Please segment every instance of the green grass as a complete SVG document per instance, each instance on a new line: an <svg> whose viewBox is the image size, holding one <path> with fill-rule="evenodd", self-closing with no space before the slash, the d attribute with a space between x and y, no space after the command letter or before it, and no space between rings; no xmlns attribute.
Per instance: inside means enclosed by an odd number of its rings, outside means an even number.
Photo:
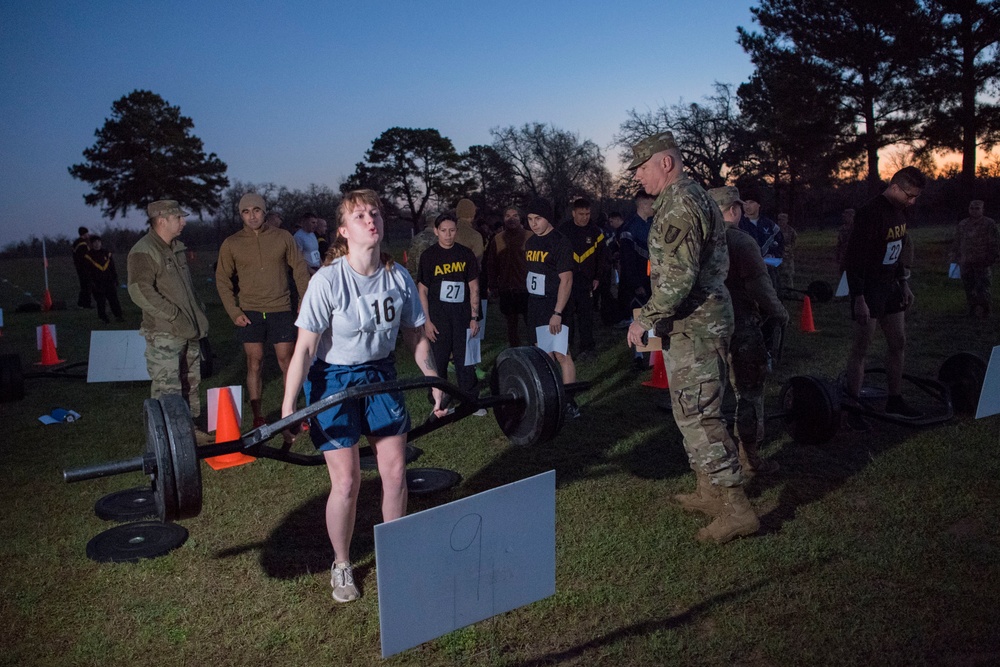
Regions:
<svg viewBox="0 0 1000 667"><path fill-rule="evenodd" d="M692 485L678 431L662 407L663 393L639 386L621 332L598 333L601 356L578 370L594 387L580 398L585 412L548 445L531 450L509 448L493 419L468 418L417 443L425 452L416 465L450 467L463 475L462 485L447 493L410 499L411 513L554 468L557 473L557 593L553 597L447 635L384 662L391 665L746 665L995 664L1000 662L1000 579L998 419L958 420L921 432L882 424L871 434L841 433L823 448L797 445L772 421L764 452L783 466L774 480L755 480L749 490L762 521L762 534L721 547L697 545L692 536L706 520L679 510L670 497ZM88 539L111 526L95 517L92 504L104 494L144 483L139 473L70 485L60 481L63 468L136 455L144 446L140 406L149 389L143 382L87 385L78 379L28 379L25 400L0 406L5 438L0 439L0 619L3 665L243 665L380 664L373 526L378 520L378 485L375 473L364 473L353 554L364 596L358 603L336 607L329 597L328 570L331 553L322 520L328 482L325 471L264 460L218 473L204 467L204 511L184 524L191 533L187 544L169 556L132 565L97 565L84 556ZM908 318L908 372L933 376L946 356L965 349L986 356L997 341L997 318L984 323L967 319L960 285L945 274L950 228L916 229L915 309ZM0 261L0 300L5 316L0 352L18 351L27 367L37 360L33 328L44 321L58 324L60 356L76 362L87 359L90 330L100 324L94 311L13 314L25 291L42 293L41 261ZM814 306L818 335L789 332L784 359L769 389L769 405L788 376L807 373L836 378L847 354L849 325L842 302ZM204 385L243 384L244 360L209 280L211 256L199 253L194 263L197 284L209 306L217 374ZM831 232L802 233L796 258L799 287L818 277L835 283ZM75 303L76 285L69 258L55 258L50 267L52 297ZM36 418L54 407L74 408L84 416L77 424L42 426ZM268 362L265 408L275 415L280 401L280 377L273 359ZM492 360L503 346L501 321L493 315L488 326L486 356ZM427 410L426 398L415 391L408 400L418 420ZM139 314L123 292L127 328L138 328ZM414 375L415 367L404 352L401 375ZM879 337L871 360L877 363L885 347ZM799 305L787 304L797 322Z"/></svg>

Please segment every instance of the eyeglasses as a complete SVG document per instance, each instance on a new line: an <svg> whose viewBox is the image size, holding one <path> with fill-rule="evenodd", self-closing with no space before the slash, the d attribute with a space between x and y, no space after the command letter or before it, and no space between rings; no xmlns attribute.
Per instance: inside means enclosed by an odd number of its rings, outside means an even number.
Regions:
<svg viewBox="0 0 1000 667"><path fill-rule="evenodd" d="M898 184L896 184L897 189L904 194L908 201L913 201L917 199L921 193L920 189L915 193L908 192L905 188Z"/></svg>

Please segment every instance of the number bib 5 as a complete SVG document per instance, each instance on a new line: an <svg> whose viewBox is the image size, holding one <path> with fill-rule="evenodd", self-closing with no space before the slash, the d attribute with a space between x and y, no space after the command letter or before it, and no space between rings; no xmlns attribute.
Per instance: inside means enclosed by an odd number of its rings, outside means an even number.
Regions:
<svg viewBox="0 0 1000 667"><path fill-rule="evenodd" d="M360 296L357 302L358 313L361 331L372 332L388 330L394 327L399 314L399 309L402 305L402 296L397 289Z"/></svg>
<svg viewBox="0 0 1000 667"><path fill-rule="evenodd" d="M545 294L545 275L533 272L527 272L526 284L527 290L531 295L544 296Z"/></svg>
<svg viewBox="0 0 1000 667"><path fill-rule="evenodd" d="M464 303L466 282L449 281L441 281L439 301L447 303Z"/></svg>

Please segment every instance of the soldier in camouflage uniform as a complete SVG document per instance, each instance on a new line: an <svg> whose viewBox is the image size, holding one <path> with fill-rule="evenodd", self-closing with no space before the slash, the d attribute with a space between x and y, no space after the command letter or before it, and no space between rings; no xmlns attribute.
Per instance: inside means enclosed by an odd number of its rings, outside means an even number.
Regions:
<svg viewBox="0 0 1000 667"><path fill-rule="evenodd" d="M983 215L984 203L980 200L973 200L969 206L969 217L959 222L951 255L951 261L959 264L961 277L966 293L969 311L972 316L985 319L989 316L992 302L991 289L991 266L1000 260L1000 235L995 221Z"/></svg>
<svg viewBox="0 0 1000 667"><path fill-rule="evenodd" d="M413 236L406 258L406 266L408 271L415 280L417 275L421 254L429 247L437 243L437 238L434 232L433 220L435 216L428 215L423 229Z"/></svg>
<svg viewBox="0 0 1000 667"><path fill-rule="evenodd" d="M744 479L736 446L728 434L721 412L727 366L728 340L733 331L733 309L724 283L729 267L724 221L717 205L700 186L684 173L681 156L671 132L665 132L647 138L633 146L634 159L629 166L646 192L657 197L653 205L655 212L649 236L652 294L628 329L628 344L639 345L645 332L653 328L663 337L674 419L683 436L690 463L700 478L698 495L721 495L722 503L705 510L716 518L698 533L697 540L724 543L736 537L756 533L760 524L743 490Z"/></svg>
<svg viewBox="0 0 1000 667"><path fill-rule="evenodd" d="M780 301L768 277L767 269L755 240L737 227L742 215L742 203L738 189L732 186L710 189L709 194L719 207L727 224L726 235L730 264L725 283L732 300L735 323L734 332L730 342L730 381L736 393L736 429L740 461L745 474L777 472L778 466L776 462L761 459L757 451L764 436L764 386L769 370L769 355L762 330L764 321L772 318L783 327L789 320L788 313ZM785 263L790 258L786 244ZM700 497L693 502L702 502Z"/></svg>
<svg viewBox="0 0 1000 667"><path fill-rule="evenodd" d="M184 226L186 213L174 200L160 200L147 205L150 231L133 246L127 257L128 291L133 301L143 312L141 331L147 342L145 356L151 381L151 397L156 398L169 393L181 394L190 406L192 416L197 420L201 414L199 389L200 377L200 339L207 335L209 326L204 306L195 293L186 258L186 247L178 238ZM197 431L200 443L209 437L202 431Z"/></svg>

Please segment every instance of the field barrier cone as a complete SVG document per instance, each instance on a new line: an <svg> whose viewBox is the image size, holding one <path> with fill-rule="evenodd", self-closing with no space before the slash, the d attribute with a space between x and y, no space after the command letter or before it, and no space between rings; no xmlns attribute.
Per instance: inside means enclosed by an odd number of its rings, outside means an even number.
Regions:
<svg viewBox="0 0 1000 667"><path fill-rule="evenodd" d="M59 359L56 351L56 347L48 324L42 326L42 336L41 359L36 365L49 366L64 363L65 359Z"/></svg>
<svg viewBox="0 0 1000 667"><path fill-rule="evenodd" d="M43 312L47 312L51 310L53 304L50 292L47 288L43 294L41 307Z"/></svg>
<svg viewBox="0 0 1000 667"><path fill-rule="evenodd" d="M656 350L651 353L651 363L653 367L653 374L651 380L641 383L645 386L662 389L668 389L669 387L662 351Z"/></svg>
<svg viewBox="0 0 1000 667"><path fill-rule="evenodd" d="M814 325L810 296L804 296L802 310L800 318L800 331L807 333L814 333L818 331Z"/></svg>
<svg viewBox="0 0 1000 667"><path fill-rule="evenodd" d="M241 439L240 426L231 392L227 386L220 389L218 400L215 443L222 443ZM208 464L214 471L237 466L252 462L255 458L239 452L235 452L205 459Z"/></svg>
<svg viewBox="0 0 1000 667"><path fill-rule="evenodd" d="M404 265L408 264L408 255L406 250L404 250L403 253L403 263Z"/></svg>

